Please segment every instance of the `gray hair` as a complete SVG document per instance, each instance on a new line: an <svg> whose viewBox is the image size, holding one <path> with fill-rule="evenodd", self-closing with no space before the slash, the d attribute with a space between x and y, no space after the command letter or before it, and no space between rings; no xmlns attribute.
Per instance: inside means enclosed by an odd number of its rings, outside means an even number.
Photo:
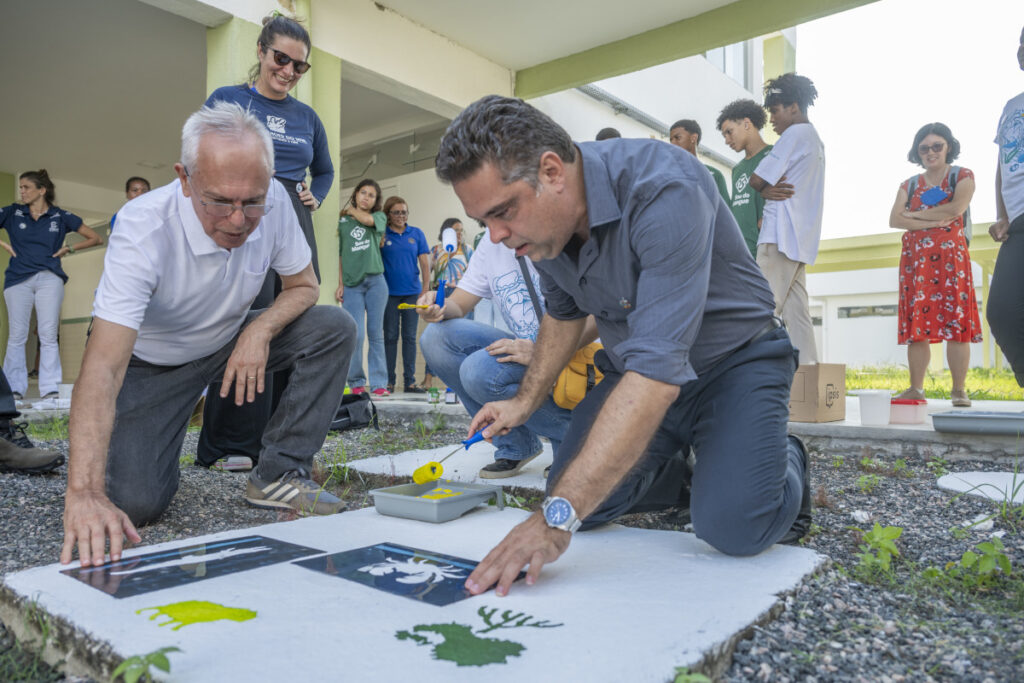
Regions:
<svg viewBox="0 0 1024 683"><path fill-rule="evenodd" d="M219 101L210 106L205 106L191 115L183 126L182 135L181 162L190 173L197 163L200 141L206 134L239 140L250 135L257 138L262 149L263 160L269 174L274 175L274 155L273 144L268 131L260 121L250 112L233 102Z"/></svg>
<svg viewBox="0 0 1024 683"><path fill-rule="evenodd" d="M546 151L554 151L565 163L572 163L576 156L575 147L568 133L550 118L522 100L494 95L488 95L471 104L456 117L443 136L435 163L436 176L443 182L451 184L468 178L488 162L495 164L505 185L522 179L533 187L537 188L540 158Z"/></svg>

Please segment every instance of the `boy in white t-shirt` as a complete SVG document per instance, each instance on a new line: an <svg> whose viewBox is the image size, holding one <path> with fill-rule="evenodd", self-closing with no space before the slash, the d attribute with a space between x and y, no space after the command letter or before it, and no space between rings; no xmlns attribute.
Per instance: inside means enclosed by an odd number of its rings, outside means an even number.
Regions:
<svg viewBox="0 0 1024 683"><path fill-rule="evenodd" d="M540 322L520 265L511 249L501 244L495 244L485 235L468 263L467 269L452 294L446 297L443 309L434 305L436 293L432 291L420 295L419 304L429 304L429 308L417 310L424 320L431 323L421 337L421 349L428 365L445 384L455 391L472 417L484 403L511 398L515 395L531 357ZM563 438L572 412L558 407L550 397L523 425L491 440L496 447L495 460L480 470L479 476L490 479L512 477L541 452L540 436L547 437L556 451ZM512 334L464 317L480 300L489 298ZM540 279L531 261L524 259L536 292L540 292Z"/></svg>
<svg viewBox="0 0 1024 683"><path fill-rule="evenodd" d="M825 163L824 148L815 128L808 120L807 110L818 95L811 79L788 72L765 85L765 104L774 130L781 136L769 154L757 167L750 183L766 200L759 239L756 259L769 283L775 298L775 312L786 324L792 343L799 350L800 364L813 364L818 360L805 283L805 266L814 263L817 254L822 223Z"/></svg>
<svg viewBox="0 0 1024 683"><path fill-rule="evenodd" d="M995 141L998 147L996 207L998 219L989 227L989 233L995 241L1004 243L1000 248L990 287L986 315L994 338L1008 359L1020 385L1024 386L1024 289L1024 92L1007 101L999 121ZM1022 30L1017 55L1018 65L1024 71L1024 30Z"/></svg>

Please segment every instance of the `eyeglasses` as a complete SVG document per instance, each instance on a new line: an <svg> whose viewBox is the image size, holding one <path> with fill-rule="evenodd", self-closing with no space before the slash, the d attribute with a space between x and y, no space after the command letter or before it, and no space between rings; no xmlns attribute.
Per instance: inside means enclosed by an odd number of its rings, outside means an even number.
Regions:
<svg viewBox="0 0 1024 683"><path fill-rule="evenodd" d="M926 154L930 151L934 153L938 153L942 152L946 145L946 142L939 142L929 146L927 145L920 145L918 148L918 153L922 156Z"/></svg>
<svg viewBox="0 0 1024 683"><path fill-rule="evenodd" d="M283 67L292 62L295 73L303 74L311 68L311 64L304 61L294 59L285 53L268 46L264 46L265 50L269 50L274 53L273 56L274 61L278 66Z"/></svg>
<svg viewBox="0 0 1024 683"><path fill-rule="evenodd" d="M393 210L389 212L389 215L398 216L407 216L409 212L406 210Z"/></svg>
<svg viewBox="0 0 1024 683"><path fill-rule="evenodd" d="M214 217L223 218L231 216L236 210L240 210L246 218L260 218L266 215L273 208L273 204L268 203L262 204L243 204L237 205L233 203L211 202L207 202L197 198L199 203L207 214ZM186 168L186 176L194 189L194 183L189 173Z"/></svg>

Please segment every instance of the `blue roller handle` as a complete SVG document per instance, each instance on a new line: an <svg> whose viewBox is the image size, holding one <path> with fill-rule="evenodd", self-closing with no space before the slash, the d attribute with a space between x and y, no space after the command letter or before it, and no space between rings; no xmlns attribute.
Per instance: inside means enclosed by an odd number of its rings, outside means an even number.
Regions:
<svg viewBox="0 0 1024 683"><path fill-rule="evenodd" d="M446 280L442 279L438 281L438 287L436 292L435 303L439 308L444 306L445 300L445 292Z"/></svg>
<svg viewBox="0 0 1024 683"><path fill-rule="evenodd" d="M468 439L462 441L463 445L467 449L472 445L481 441L485 439L484 438L483 433L484 429L482 429L476 433Z"/></svg>

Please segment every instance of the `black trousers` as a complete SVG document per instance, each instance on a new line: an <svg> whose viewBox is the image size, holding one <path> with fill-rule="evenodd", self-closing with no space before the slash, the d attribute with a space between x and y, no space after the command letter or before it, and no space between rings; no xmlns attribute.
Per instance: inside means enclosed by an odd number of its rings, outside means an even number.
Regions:
<svg viewBox="0 0 1024 683"><path fill-rule="evenodd" d="M1008 360L1020 386L1024 387L1024 214L1011 222L1008 239L1000 247L991 282L986 310L986 315L993 337Z"/></svg>
<svg viewBox="0 0 1024 683"><path fill-rule="evenodd" d="M217 381L209 385L204 409L203 424L197 451L197 464L208 467L221 458L231 455L247 455L256 463L260 452L263 432L281 397L288 384L289 370L266 374L264 394L257 395L255 402L236 406L233 401L233 393L226 399L220 399L221 382ZM312 252L312 264L318 283L320 279L315 238L310 210L299 200L294 181L280 180L290 197L300 225ZM251 306L250 310L268 309L281 291L280 279L272 269L267 275L261 291Z"/></svg>

